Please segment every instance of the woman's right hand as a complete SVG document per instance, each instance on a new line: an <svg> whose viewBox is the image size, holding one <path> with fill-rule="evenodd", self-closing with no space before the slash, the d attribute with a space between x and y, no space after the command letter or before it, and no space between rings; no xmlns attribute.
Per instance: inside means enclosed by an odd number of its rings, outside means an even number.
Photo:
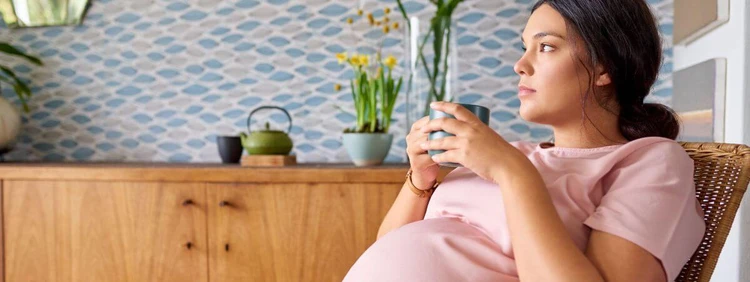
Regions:
<svg viewBox="0 0 750 282"><path fill-rule="evenodd" d="M421 128L429 122L429 116L425 116L414 123L409 133L406 137L407 147L406 151L409 157L411 169L412 169L412 181L417 188L425 190L431 188L437 178L440 169L438 164L434 162L426 150L421 148L421 144L428 141L428 133L422 132Z"/></svg>

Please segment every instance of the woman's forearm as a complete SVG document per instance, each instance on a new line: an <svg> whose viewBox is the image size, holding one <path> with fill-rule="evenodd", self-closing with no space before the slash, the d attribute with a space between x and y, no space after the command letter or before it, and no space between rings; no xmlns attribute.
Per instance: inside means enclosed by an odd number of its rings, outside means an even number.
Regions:
<svg viewBox="0 0 750 282"><path fill-rule="evenodd" d="M420 198L410 190L407 182L402 187L396 199L390 209L387 213L379 229L377 237L378 239L387 233L406 224L423 219L425 214L430 197Z"/></svg>
<svg viewBox="0 0 750 282"><path fill-rule="evenodd" d="M533 165L519 162L514 168L506 167L500 175L494 179L502 191L509 231L519 275L521 281L603 281L602 275L581 250L577 248L567 231L554 206L543 180Z"/></svg>

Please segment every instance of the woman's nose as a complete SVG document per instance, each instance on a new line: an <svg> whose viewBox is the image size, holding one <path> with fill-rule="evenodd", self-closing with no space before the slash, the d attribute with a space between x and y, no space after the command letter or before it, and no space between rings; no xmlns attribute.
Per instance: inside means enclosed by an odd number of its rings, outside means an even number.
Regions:
<svg viewBox="0 0 750 282"><path fill-rule="evenodd" d="M530 64L529 65L528 59L525 54L515 63L513 70L519 75L532 75L533 73L533 69Z"/></svg>

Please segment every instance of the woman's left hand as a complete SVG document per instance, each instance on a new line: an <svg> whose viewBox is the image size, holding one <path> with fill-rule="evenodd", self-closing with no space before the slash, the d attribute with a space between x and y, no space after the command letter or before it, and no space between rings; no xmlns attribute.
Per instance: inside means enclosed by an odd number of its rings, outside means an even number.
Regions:
<svg viewBox="0 0 750 282"><path fill-rule="evenodd" d="M519 156L519 151L467 109L457 103L441 102L435 102L430 105L435 110L440 111L453 115L457 119L443 118L431 120L421 129L425 132L439 131L441 130L456 135L428 141L422 144L422 148L426 150L445 150L445 152L434 156L433 161L438 162L449 162L458 163L471 170L485 180L496 182L494 178L499 177L503 169L503 163Z"/></svg>

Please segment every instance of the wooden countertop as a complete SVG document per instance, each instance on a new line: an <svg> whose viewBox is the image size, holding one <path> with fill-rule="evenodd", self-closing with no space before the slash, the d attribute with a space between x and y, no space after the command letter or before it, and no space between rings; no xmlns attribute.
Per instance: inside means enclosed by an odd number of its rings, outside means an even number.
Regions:
<svg viewBox="0 0 750 282"><path fill-rule="evenodd" d="M0 180L58 180L127 181L205 182L286 183L348 183L352 182L367 183L403 183L405 174L408 169L408 164L390 164L372 167L359 168L349 164L300 164L295 166L274 168L260 167L242 167L238 165L210 164L140 163L33 163L18 162L20 163L0 163ZM441 175L447 174L451 169L444 168Z"/></svg>

